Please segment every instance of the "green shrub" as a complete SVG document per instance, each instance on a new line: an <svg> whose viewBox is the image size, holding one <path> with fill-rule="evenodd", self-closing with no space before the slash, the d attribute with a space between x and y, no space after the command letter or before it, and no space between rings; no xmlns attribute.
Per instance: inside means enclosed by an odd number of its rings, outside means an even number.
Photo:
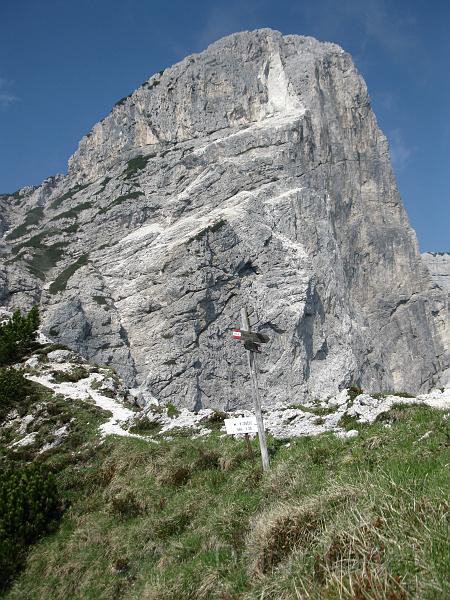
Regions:
<svg viewBox="0 0 450 600"><path fill-rule="evenodd" d="M82 254L76 261L76 262L70 265L59 274L54 281L50 284L49 289L50 294L54 295L65 290L69 280L80 267L88 265L88 255Z"/></svg>
<svg viewBox="0 0 450 600"><path fill-rule="evenodd" d="M156 434L160 432L162 428L161 424L156 421L149 420L148 418L144 417L135 423L129 430L130 432L135 433L152 434Z"/></svg>
<svg viewBox="0 0 450 600"><path fill-rule="evenodd" d="M0 366L10 364L22 358L31 350L36 339L37 330L40 322L38 307L34 306L25 317L19 310L16 310L9 321L4 324L0 325Z"/></svg>
<svg viewBox="0 0 450 600"><path fill-rule="evenodd" d="M80 204L79 204L72 208L64 212L58 214L51 218L50 221L60 220L61 219L78 218L79 213L85 210L92 208L93 204L90 202L85 202Z"/></svg>
<svg viewBox="0 0 450 600"><path fill-rule="evenodd" d="M176 418L180 413L180 412L176 406L171 402L168 402L166 406L167 412L167 416L170 418Z"/></svg>
<svg viewBox="0 0 450 600"><path fill-rule="evenodd" d="M95 295L91 298L100 306L107 306L108 304L108 302L104 296L99 295Z"/></svg>
<svg viewBox="0 0 450 600"><path fill-rule="evenodd" d="M353 402L357 396L361 395L363 392L363 390L357 386L356 385L352 385L349 389L348 387L348 395L351 403L352 402Z"/></svg>
<svg viewBox="0 0 450 600"><path fill-rule="evenodd" d="M132 93L131 93L117 101L114 105L115 106L120 106L124 104L125 104L126 100L131 97Z"/></svg>
<svg viewBox="0 0 450 600"><path fill-rule="evenodd" d="M209 233L213 233L220 230L224 226L227 224L227 220L221 219L216 222L209 225L198 232L192 237L188 240L188 244L194 241L199 241Z"/></svg>
<svg viewBox="0 0 450 600"><path fill-rule="evenodd" d="M144 155L139 155L127 161L127 166L123 174L125 179L129 179L130 178L145 167L150 159L152 155L142 156Z"/></svg>
<svg viewBox="0 0 450 600"><path fill-rule="evenodd" d="M30 395L32 391L30 384L23 375L22 372L11 367L9 368L0 368L0 419L4 417L7 413L14 405L23 403L28 395Z"/></svg>
<svg viewBox="0 0 450 600"><path fill-rule="evenodd" d="M89 186L89 184L84 185L78 184L77 184L67 192L53 201L50 206L52 209L56 209L66 200L72 198L75 194Z"/></svg>
<svg viewBox="0 0 450 600"><path fill-rule="evenodd" d="M76 383L82 379L86 379L89 375L89 371L85 367L81 366L73 367L70 371L58 371L56 370L52 371L53 380L57 383L61 383L68 382Z"/></svg>
<svg viewBox="0 0 450 600"><path fill-rule="evenodd" d="M0 571L2 575L0 579L0 589L6 588L14 574L22 564L27 547L35 541L46 531L58 512L58 497L55 479L40 467L33 465L21 467L8 465L0 470Z"/></svg>
<svg viewBox="0 0 450 600"><path fill-rule="evenodd" d="M224 425L224 421L227 417L227 414L224 412L215 410L212 414L202 419L202 423L211 429L215 429L220 430Z"/></svg>
<svg viewBox="0 0 450 600"><path fill-rule="evenodd" d="M120 196L111 202L108 206L104 207L99 210L99 214L105 213L112 208L121 204L131 199L136 199L145 195L140 191L136 191L134 192L130 192L124 195Z"/></svg>
<svg viewBox="0 0 450 600"><path fill-rule="evenodd" d="M18 238L26 234L29 227L35 225L37 225L42 218L44 212L42 207L36 207L29 210L23 223L9 233L6 237L7 240L13 240Z"/></svg>

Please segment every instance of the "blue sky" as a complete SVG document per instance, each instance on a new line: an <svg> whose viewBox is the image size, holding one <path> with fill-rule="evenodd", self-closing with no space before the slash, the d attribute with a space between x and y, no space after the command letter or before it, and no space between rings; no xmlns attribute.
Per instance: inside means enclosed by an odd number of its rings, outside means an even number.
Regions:
<svg viewBox="0 0 450 600"><path fill-rule="evenodd" d="M338 43L351 53L367 83L379 124L389 138L394 166L401 194L422 250L450 251L450 3L445 0L317 0L203 1L192 2L174 0L0 0L0 192L13 191L24 185L37 184L48 176L66 170L67 159L75 151L78 141L96 122L107 114L117 100L128 94L151 75L191 53L200 51L217 38L239 30L271 27L285 33L303 34Z"/></svg>

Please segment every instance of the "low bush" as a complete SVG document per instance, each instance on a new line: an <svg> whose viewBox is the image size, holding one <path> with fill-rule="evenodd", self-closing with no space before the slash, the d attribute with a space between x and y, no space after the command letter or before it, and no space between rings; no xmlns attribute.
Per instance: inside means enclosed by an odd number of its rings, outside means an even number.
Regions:
<svg viewBox="0 0 450 600"><path fill-rule="evenodd" d="M89 372L86 368L82 366L74 367L69 371L52 371L53 380L58 383L69 382L75 383L89 376Z"/></svg>
<svg viewBox="0 0 450 600"><path fill-rule="evenodd" d="M220 430L224 425L224 421L228 415L224 412L215 410L211 415L207 416L202 419L202 424L211 429L215 429Z"/></svg>
<svg viewBox="0 0 450 600"><path fill-rule="evenodd" d="M48 530L58 513L58 494L54 477L38 466L30 465L21 467L6 465L0 471L0 571L2 575L0 579L0 589L4 589L22 564L28 546L38 539L44 532Z"/></svg>
<svg viewBox="0 0 450 600"><path fill-rule="evenodd" d="M0 366L11 364L21 359L32 349L35 342L40 321L38 308L35 306L26 315L22 315L20 310L16 310L10 319L5 323L0 325Z"/></svg>
<svg viewBox="0 0 450 600"><path fill-rule="evenodd" d="M24 376L22 372L11 367L9 368L0 368L0 421L13 407L24 405L28 398L30 398L33 394L33 390L29 382Z"/></svg>
<svg viewBox="0 0 450 600"><path fill-rule="evenodd" d="M173 403L169 402L166 406L168 418L175 418L181 413Z"/></svg>
<svg viewBox="0 0 450 600"><path fill-rule="evenodd" d="M133 433L151 434L155 434L161 432L161 424L156 421L148 419L146 416L138 421L128 430Z"/></svg>
<svg viewBox="0 0 450 600"><path fill-rule="evenodd" d="M84 266L88 265L88 255L83 254L72 264L63 270L49 286L49 290L50 294L54 295L60 292L65 291L67 284L69 280L75 273L79 269Z"/></svg>
<svg viewBox="0 0 450 600"><path fill-rule="evenodd" d="M148 156L139 155L127 161L127 166L123 174L124 179L129 179L141 170L145 168L147 164L151 157L152 156Z"/></svg>
<svg viewBox="0 0 450 600"><path fill-rule="evenodd" d="M363 390L357 386L355 385L353 385L348 388L348 395L351 402L353 402L357 396L361 395L363 392Z"/></svg>

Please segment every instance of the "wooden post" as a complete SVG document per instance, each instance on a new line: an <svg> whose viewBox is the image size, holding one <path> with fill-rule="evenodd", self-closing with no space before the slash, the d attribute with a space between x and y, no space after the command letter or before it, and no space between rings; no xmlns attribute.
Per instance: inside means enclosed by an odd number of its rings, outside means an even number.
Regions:
<svg viewBox="0 0 450 600"><path fill-rule="evenodd" d="M247 350L248 361L251 383L254 407L258 431L258 435L260 446L263 470L267 470L269 467L269 459L263 420L259 395L257 370L256 363L256 356L254 352ZM251 331L247 312L246 308L241 308L241 326L243 331Z"/></svg>
<svg viewBox="0 0 450 600"><path fill-rule="evenodd" d="M254 466L255 462L255 458L249 435L247 432L245 435L244 434L247 450L248 455Z"/></svg>

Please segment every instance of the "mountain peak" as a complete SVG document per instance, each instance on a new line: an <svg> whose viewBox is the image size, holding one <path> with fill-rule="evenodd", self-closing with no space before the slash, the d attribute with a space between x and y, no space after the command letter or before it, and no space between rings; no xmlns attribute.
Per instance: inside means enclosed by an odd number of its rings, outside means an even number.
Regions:
<svg viewBox="0 0 450 600"><path fill-rule="evenodd" d="M49 180L25 194L0 199L3 264L0 274L2 302L11 308L41 304L44 330L50 338L78 351L93 362L112 364L129 384L163 403L171 402L194 409L246 407L251 403L243 350L229 337L230 328L239 325L240 308L248 306L252 327L270 337L259 360L265 404L327 397L354 383L371 392L395 390L417 393L446 382L449 371L448 294L435 285L421 257L398 192L390 161L386 138L378 128L365 85L348 54L336 45L264 29L231 35L154 76L122 102L82 140L70 163L69 175Z"/></svg>

